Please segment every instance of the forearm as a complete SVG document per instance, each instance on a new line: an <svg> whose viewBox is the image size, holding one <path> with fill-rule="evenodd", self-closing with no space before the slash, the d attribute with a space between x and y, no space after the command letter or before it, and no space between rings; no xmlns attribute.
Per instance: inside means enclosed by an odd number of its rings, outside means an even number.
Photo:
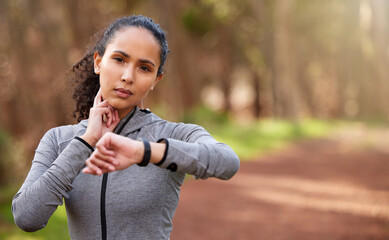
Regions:
<svg viewBox="0 0 389 240"><path fill-rule="evenodd" d="M231 148L223 143L213 142L204 142L190 143L172 139L167 139L168 149L166 158L160 166L174 171L187 173L193 175L197 178L205 179L210 177L214 177L225 180L229 179L239 170L239 158Z"/></svg>
<svg viewBox="0 0 389 240"><path fill-rule="evenodd" d="M200 126L192 124L181 124L173 125L173 132L166 132L166 138L159 140L166 143L166 155L158 165L163 168L166 168L172 171L191 174L198 178L205 179L209 177L215 177L221 179L229 179L239 170L239 159L235 152L227 145L216 141L205 129Z"/></svg>
<svg viewBox="0 0 389 240"><path fill-rule="evenodd" d="M166 149L166 143L160 143L150 142L151 150L151 151L150 163L156 164L160 163L164 156Z"/></svg>
<svg viewBox="0 0 389 240"><path fill-rule="evenodd" d="M63 199L68 197L68 193L72 188L72 183L83 167L85 159L89 156L91 152L89 148L77 140L72 140L69 144L53 162L49 169L41 162L45 162L43 153L38 149L30 172L25 182L14 198L12 204L12 210L15 222L20 228L26 231L35 231L44 227L52 214L56 209L58 205L62 205Z"/></svg>

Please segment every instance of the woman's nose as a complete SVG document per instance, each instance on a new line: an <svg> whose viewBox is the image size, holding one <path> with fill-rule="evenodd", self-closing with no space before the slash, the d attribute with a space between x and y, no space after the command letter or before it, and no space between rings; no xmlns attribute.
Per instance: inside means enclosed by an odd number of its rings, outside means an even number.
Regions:
<svg viewBox="0 0 389 240"><path fill-rule="evenodd" d="M132 84L134 81L134 70L130 67L129 67L125 69L122 75L122 79L120 80L128 84Z"/></svg>

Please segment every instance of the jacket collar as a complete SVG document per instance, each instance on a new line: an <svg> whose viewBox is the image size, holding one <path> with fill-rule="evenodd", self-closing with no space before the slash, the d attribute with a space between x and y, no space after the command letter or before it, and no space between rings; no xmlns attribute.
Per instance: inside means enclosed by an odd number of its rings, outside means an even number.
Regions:
<svg viewBox="0 0 389 240"><path fill-rule="evenodd" d="M125 135L125 136L146 126L163 120L159 117L148 110L146 109L140 109L136 106L135 108L122 119L120 121L118 125L115 129L114 131L116 134L118 130L121 129L120 135ZM79 123L82 127L86 129L88 122L88 120L84 120Z"/></svg>
<svg viewBox="0 0 389 240"><path fill-rule="evenodd" d="M136 106L133 110L124 117L119 123L114 132L115 132L121 128L122 128L120 134L121 135L127 135L144 127L163 120L159 117L148 110L146 109L140 109Z"/></svg>

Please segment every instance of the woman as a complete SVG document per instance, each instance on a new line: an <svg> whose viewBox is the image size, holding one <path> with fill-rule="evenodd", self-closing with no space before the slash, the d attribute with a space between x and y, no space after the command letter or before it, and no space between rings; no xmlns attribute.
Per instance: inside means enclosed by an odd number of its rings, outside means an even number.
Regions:
<svg viewBox="0 0 389 240"><path fill-rule="evenodd" d="M163 77L163 66L168 52L168 48L164 31L149 18L142 16L131 16L116 20L106 30L93 49L79 62L73 68L73 76L78 84L75 89L74 96L80 118L88 118L75 125L62 126L49 130L41 140L34 157L30 171L24 183L13 199L12 210L16 224L25 231L35 231L44 227L57 207L65 202L71 239L168 239L172 230L172 219L178 203L180 189L186 173L192 174L197 178L216 177L222 179L230 179L239 169L239 159L229 146L218 142L199 126L165 121L143 108L143 100Z"/></svg>

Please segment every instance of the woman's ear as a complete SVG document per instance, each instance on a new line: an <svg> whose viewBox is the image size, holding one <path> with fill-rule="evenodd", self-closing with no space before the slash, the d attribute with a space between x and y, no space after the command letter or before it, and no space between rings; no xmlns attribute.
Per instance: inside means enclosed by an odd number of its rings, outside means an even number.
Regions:
<svg viewBox="0 0 389 240"><path fill-rule="evenodd" d="M157 76L151 88L151 90L153 90L157 83L162 79L163 75L163 73L162 73L158 75Z"/></svg>
<svg viewBox="0 0 389 240"><path fill-rule="evenodd" d="M94 71L96 74L100 74L100 69L101 61L102 59L98 53L99 52L95 52L94 55Z"/></svg>

